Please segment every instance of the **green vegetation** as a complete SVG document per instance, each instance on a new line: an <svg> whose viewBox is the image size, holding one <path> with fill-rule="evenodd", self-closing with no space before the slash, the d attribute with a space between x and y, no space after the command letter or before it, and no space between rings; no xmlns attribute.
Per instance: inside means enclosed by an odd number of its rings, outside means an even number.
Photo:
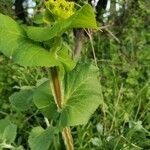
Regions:
<svg viewBox="0 0 150 150"><path fill-rule="evenodd" d="M116 13L114 1L109 9L110 14L104 26L102 24L104 10L97 16L97 23L101 30L98 31L92 7L88 5L84 5L85 2L79 1L75 5L77 9L71 17L59 20L46 10L46 12L37 13L33 19L28 20L28 26L17 23L17 18L15 21L9 17L0 14L0 50L2 53L0 55L0 149L24 150L61 150L65 149L65 145L68 150L73 149L68 147L72 142L73 139L74 150L150 150L150 48L149 43L150 35L148 2L143 0L137 1L132 0L128 2L119 1L122 8ZM82 46L81 58L76 57L72 59L74 44L72 30L74 28L88 28L93 29L94 33L90 34L89 30L85 31L84 43ZM55 89L54 77L58 76L62 93L59 95ZM9 11L0 2L1 13L12 16L13 11ZM39 7L44 8L44 5L36 1ZM66 132L70 136L69 140L65 137ZM63 105L60 98L63 97ZM79 9L78 5L84 6ZM4 54L11 59L5 58ZM41 13L43 18L41 21Z"/></svg>

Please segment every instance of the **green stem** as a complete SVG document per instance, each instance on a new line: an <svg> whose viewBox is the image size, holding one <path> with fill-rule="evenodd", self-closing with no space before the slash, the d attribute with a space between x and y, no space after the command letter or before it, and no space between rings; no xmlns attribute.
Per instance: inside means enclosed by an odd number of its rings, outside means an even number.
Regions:
<svg viewBox="0 0 150 150"><path fill-rule="evenodd" d="M68 127L67 127L63 129L62 134L66 148L68 150L74 150L73 141L72 134L71 133L71 129Z"/></svg>
<svg viewBox="0 0 150 150"><path fill-rule="evenodd" d="M51 76L53 87L55 101L57 105L57 106L60 110L62 107L62 97L61 84L59 78L59 74L57 68L58 67L52 67L51 70Z"/></svg>
<svg viewBox="0 0 150 150"><path fill-rule="evenodd" d="M51 70L51 76L53 88L54 95L55 101L59 110L60 108L61 110L63 102L63 98L61 84L59 76L59 72L57 68L58 67L52 67ZM73 141L72 134L71 136L71 131L69 127L65 127L62 132L62 134L66 148L66 150L74 150Z"/></svg>

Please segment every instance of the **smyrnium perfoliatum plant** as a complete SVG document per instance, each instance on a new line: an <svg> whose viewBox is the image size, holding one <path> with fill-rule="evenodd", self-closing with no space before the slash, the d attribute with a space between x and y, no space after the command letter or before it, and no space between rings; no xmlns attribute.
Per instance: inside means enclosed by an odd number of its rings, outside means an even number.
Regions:
<svg viewBox="0 0 150 150"><path fill-rule="evenodd" d="M30 89L22 90L13 94L10 98L11 104L19 111L23 112L29 110L33 103L37 108L49 122L49 124L45 130L40 126L33 128L29 136L29 140L28 140L31 150L48 150L54 138L61 132L64 140L65 145L67 150L73 150L74 148L70 127L85 124L87 123L89 119L101 102L101 88L98 79L98 68L87 61L86 62L79 58L75 59L72 57L74 52L68 49L69 45L67 45L63 39L63 33L70 34L66 31L74 29L92 29L96 30L98 29L93 8L87 3L80 8L75 9L74 2L70 2L63 0L49 0L45 2L45 13L42 24L38 26L23 26L11 18L0 13L0 51L5 55L10 58L17 64L21 66L36 67L41 67L48 71L49 77L41 83Z"/></svg>

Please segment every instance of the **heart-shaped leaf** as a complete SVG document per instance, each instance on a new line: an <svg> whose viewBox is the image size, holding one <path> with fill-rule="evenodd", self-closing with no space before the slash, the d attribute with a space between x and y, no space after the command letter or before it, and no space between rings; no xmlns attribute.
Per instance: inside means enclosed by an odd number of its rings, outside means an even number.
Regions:
<svg viewBox="0 0 150 150"><path fill-rule="evenodd" d="M38 127L33 128L30 134L28 142L29 142L29 147L30 145L31 150L48 150L52 141L54 134L54 129L52 128L48 128L45 130L41 127L40 126Z"/></svg>
<svg viewBox="0 0 150 150"><path fill-rule="evenodd" d="M63 104L62 110L60 111L59 112L53 98L50 86L50 81L46 81L45 83L38 87L34 94L34 101L36 105L46 116L47 117L51 119L59 116L58 122L60 127L71 126L83 124L87 123L87 122L96 109L102 101L100 84L98 80L98 69L92 65L86 64L88 63L84 63L82 64L78 64L76 68L71 72L66 74L64 78L62 91L64 91Z"/></svg>

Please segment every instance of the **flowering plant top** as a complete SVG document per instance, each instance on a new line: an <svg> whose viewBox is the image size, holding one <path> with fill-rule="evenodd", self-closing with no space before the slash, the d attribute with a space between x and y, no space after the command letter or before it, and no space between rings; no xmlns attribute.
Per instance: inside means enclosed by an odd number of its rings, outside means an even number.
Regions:
<svg viewBox="0 0 150 150"><path fill-rule="evenodd" d="M74 2L69 2L65 0L45 0L45 5L48 11L50 11L50 13L54 16L55 20L64 20L68 18L74 14L75 10L74 6Z"/></svg>

